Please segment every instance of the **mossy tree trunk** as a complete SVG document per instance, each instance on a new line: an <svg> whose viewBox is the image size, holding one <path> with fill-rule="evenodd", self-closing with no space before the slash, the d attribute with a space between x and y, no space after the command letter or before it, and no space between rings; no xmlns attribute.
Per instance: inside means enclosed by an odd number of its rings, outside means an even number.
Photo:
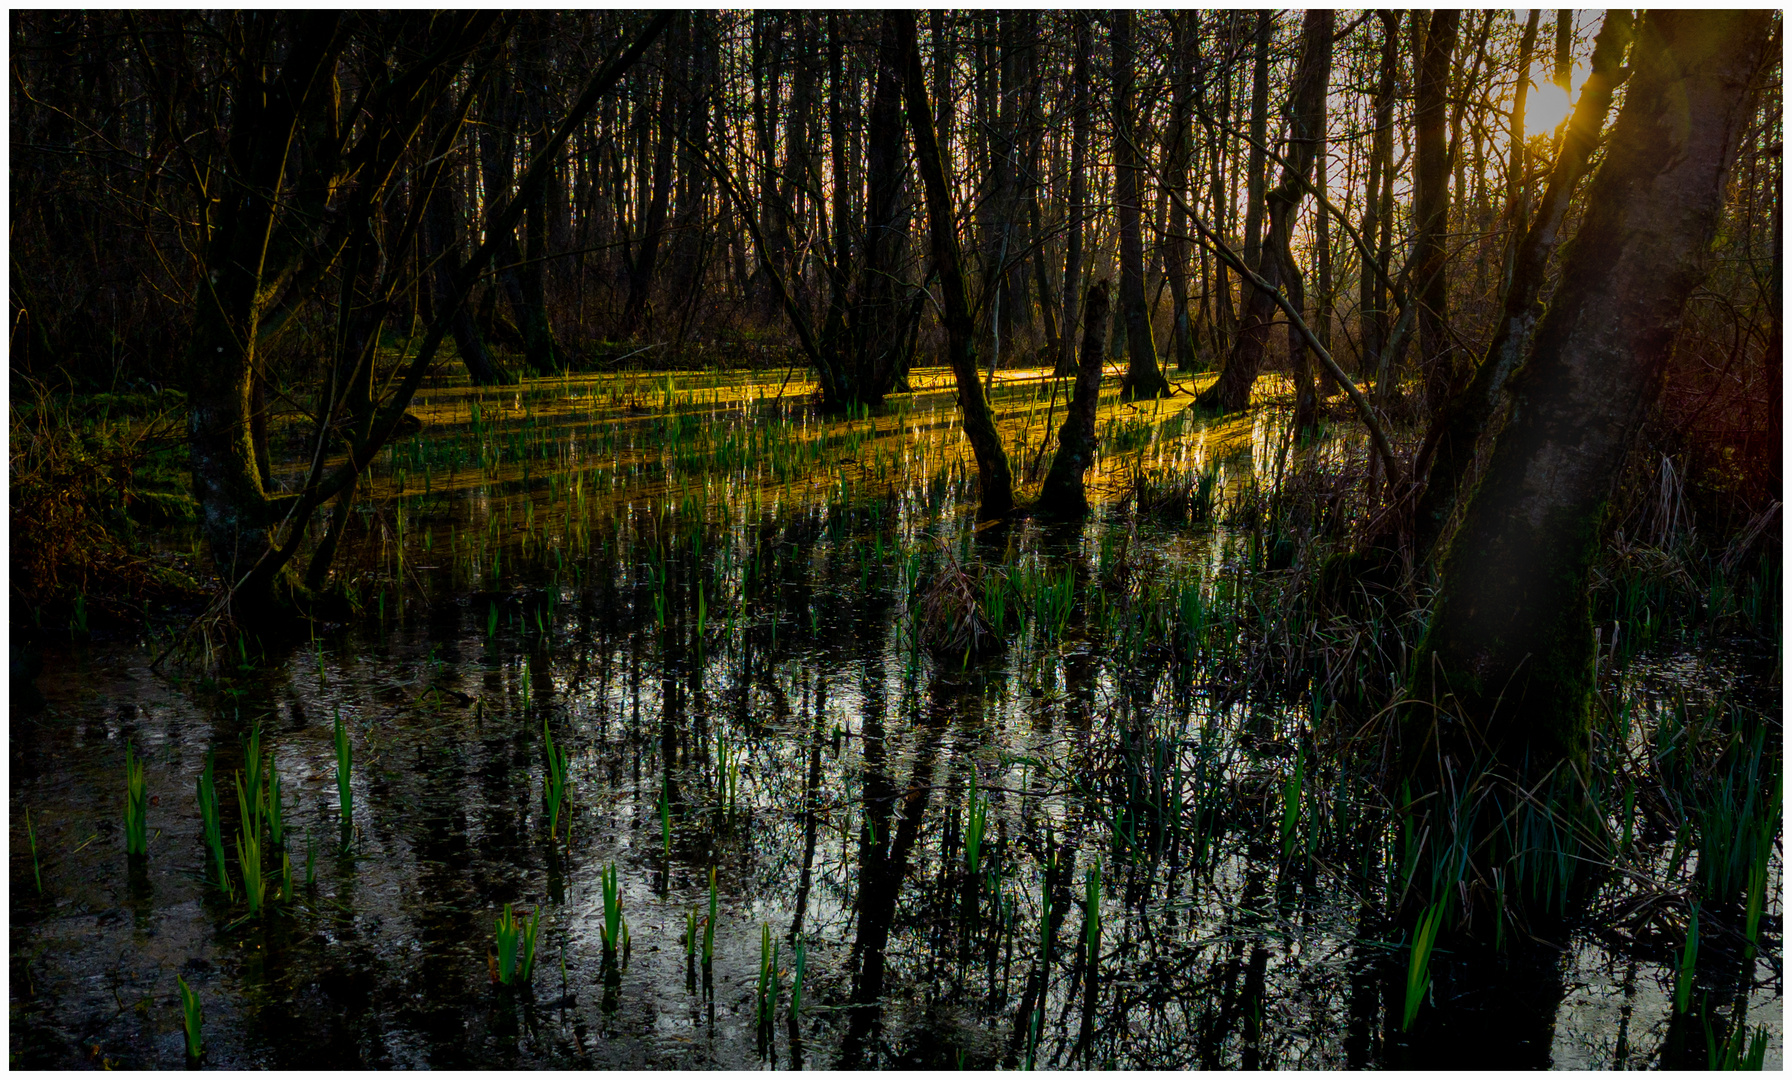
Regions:
<svg viewBox="0 0 1792 1080"><path fill-rule="evenodd" d="M1091 285L1084 306L1084 333L1077 375L1065 422L1060 432L1056 451L1036 506L1037 511L1046 516L1068 519L1084 517L1089 509L1083 483L1084 474L1092 461L1095 447L1095 426L1109 302L1107 282L1103 280Z"/></svg>
<svg viewBox="0 0 1792 1080"><path fill-rule="evenodd" d="M1757 83L1769 55L1771 12L1664 11L1647 14L1637 33L1628 95L1587 198L1587 213L1562 270L1562 285L1538 328L1528 361L1511 382L1512 412L1447 555L1433 618L1411 672L1413 696L1437 707L1407 712L1402 742L1408 765L1458 762L1490 752L1506 765L1533 773L1587 755L1595 654L1589 595L1590 570L1599 550L1608 500L1634 433L1657 393L1683 307L1705 272L1721 212L1726 178L1751 113Z"/></svg>
<svg viewBox="0 0 1792 1080"><path fill-rule="evenodd" d="M940 280L949 365L953 371L963 415L963 425L978 467L980 490L979 518L1005 517L1013 508L1012 478L1009 463L980 382L975 353L975 328L968 301L950 193L947 187L916 41L914 12L906 11L897 14L897 26L904 55L906 107L915 145L917 168L924 182L935 266Z"/></svg>

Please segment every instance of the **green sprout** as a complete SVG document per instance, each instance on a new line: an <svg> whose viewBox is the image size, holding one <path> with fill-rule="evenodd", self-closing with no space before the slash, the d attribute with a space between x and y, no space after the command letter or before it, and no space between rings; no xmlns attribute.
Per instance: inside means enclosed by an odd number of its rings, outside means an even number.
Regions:
<svg viewBox="0 0 1792 1080"><path fill-rule="evenodd" d="M182 1008L186 1050L189 1060L198 1061L203 1053L202 1026L202 1016L199 997L188 985L182 976L177 975L178 989Z"/></svg>
<svg viewBox="0 0 1792 1080"><path fill-rule="evenodd" d="M124 809L124 828L127 857L142 857L147 855L147 842L146 821L148 801L145 773L142 761L135 756L133 747L127 743L126 767L126 797Z"/></svg>

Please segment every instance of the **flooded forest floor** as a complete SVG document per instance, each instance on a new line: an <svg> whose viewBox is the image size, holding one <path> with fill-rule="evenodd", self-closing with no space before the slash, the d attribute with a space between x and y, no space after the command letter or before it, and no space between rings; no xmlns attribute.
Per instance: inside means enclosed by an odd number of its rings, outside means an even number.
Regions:
<svg viewBox="0 0 1792 1080"><path fill-rule="evenodd" d="M1711 583L1697 624L1674 616L1654 578L1607 576L1592 787L1614 863L1596 894L1555 926L1513 926L1501 951L1417 947L1397 914L1416 875L1442 863L1373 781L1379 716L1426 619L1425 598L1382 595L1346 611L1315 599L1325 558L1348 544L1369 455L1347 422L1311 445L1293 445L1277 406L1211 421L1180 396L1135 407L1103 398L1086 525L973 526L975 476L946 371L926 368L881 413L819 418L800 373L667 372L541 379L503 390L436 385L412 408L422 427L388 448L356 510L336 569L360 616L279 647L205 630L152 667L185 623L46 649L39 712L14 714L11 730L11 1064L17 1067L180 1067L197 1029L207 1067L1701 1068L1758 1038L1767 1068L1782 1062L1779 585L1767 572ZM993 402L1018 481L1042 478L1069 384L1040 370L997 372ZM127 857L127 774L140 766L147 857ZM276 476L303 468L297 441Z"/></svg>

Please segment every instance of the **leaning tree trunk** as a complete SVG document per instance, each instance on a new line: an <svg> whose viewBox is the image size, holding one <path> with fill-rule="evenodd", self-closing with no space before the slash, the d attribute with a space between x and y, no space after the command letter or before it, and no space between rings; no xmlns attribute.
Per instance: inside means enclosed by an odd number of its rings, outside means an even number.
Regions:
<svg viewBox="0 0 1792 1080"><path fill-rule="evenodd" d="M1106 280L1101 280L1090 287L1084 309L1084 332L1076 380L1066 419L1059 435L1058 447L1035 508L1043 515L1065 519L1076 519L1085 516L1089 509L1083 482L1084 473L1092 462L1095 448L1095 427L1109 300Z"/></svg>
<svg viewBox="0 0 1792 1080"><path fill-rule="evenodd" d="M1113 118L1115 137L1115 199L1118 216L1121 271L1120 300L1128 338L1128 367L1122 383L1122 400L1170 396L1170 388L1158 365L1145 292L1140 213L1142 158L1137 144L1134 61L1132 43L1132 12L1123 9L1112 12Z"/></svg>
<svg viewBox="0 0 1792 1080"><path fill-rule="evenodd" d="M1430 457L1428 480L1414 511L1414 550L1419 559L1429 559L1443 532L1474 462L1477 442L1493 423L1509 377L1522 358L1538 318L1538 302L1573 192L1588 166L1611 103L1631 34L1632 15L1617 9L1609 14L1596 40L1592 71L1585 83L1537 215L1516 249L1500 318L1484 358L1468 386L1453 398L1437 421L1424 450ZM1415 472L1425 468L1422 459Z"/></svg>
<svg viewBox="0 0 1792 1080"><path fill-rule="evenodd" d="M950 192L946 184L916 40L914 12L905 10L897 15L904 57L906 106L915 144L916 164L924 182L934 258L941 285L948 356L958 390L965 432L978 466L980 489L979 518L1005 517L1013 508L1012 480L1009 464L979 379L975 358L974 326L968 302Z"/></svg>
<svg viewBox="0 0 1792 1080"><path fill-rule="evenodd" d="M1758 78L1768 62L1770 11L1652 11L1638 29L1626 100L1587 198L1587 213L1562 270L1562 285L1540 325L1526 365L1512 380L1512 411L1447 556L1432 622L1415 660L1413 696L1437 707L1408 712L1402 740L1408 765L1470 758L1489 750L1507 765L1534 775L1562 761L1584 761L1588 749L1595 652L1589 593L1590 570L1599 551L1607 505L1631 439L1659 389L1683 307L1707 269L1728 172L1751 114Z"/></svg>

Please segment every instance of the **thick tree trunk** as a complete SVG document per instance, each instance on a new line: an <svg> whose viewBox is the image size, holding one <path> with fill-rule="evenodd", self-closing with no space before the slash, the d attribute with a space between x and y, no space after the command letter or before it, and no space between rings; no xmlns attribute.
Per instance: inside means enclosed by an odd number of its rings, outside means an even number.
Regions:
<svg viewBox="0 0 1792 1080"><path fill-rule="evenodd" d="M1414 519L1415 554L1423 561L1431 557L1475 460L1477 442L1493 424L1504 399L1506 382L1523 357L1538 318L1539 301L1549 263L1559 243L1560 230L1576 185L1588 166L1611 103L1631 36L1631 16L1626 10L1609 13L1596 41L1592 70L1583 89L1538 212L1513 257L1511 282L1504 299L1502 313L1484 358L1468 386L1450 401L1425 444L1430 460L1426 487L1418 499Z"/></svg>
<svg viewBox="0 0 1792 1080"><path fill-rule="evenodd" d="M1055 370L1058 375L1075 369L1074 343L1083 273L1083 249L1087 213L1085 167L1089 141L1089 98L1087 86L1092 47L1091 19L1087 11L1072 14L1076 27L1076 49L1072 72L1072 103L1071 107L1072 143L1068 196L1066 256L1063 283L1063 332L1060 338L1061 348Z"/></svg>
<svg viewBox="0 0 1792 1080"><path fill-rule="evenodd" d="M1707 268L1730 166L1751 115L1758 80L1768 59L1772 12L1654 11L1639 26L1627 96L1586 201L1587 213L1563 268L1561 287L1538 328L1526 367L1512 382L1513 416L1496 440L1489 466L1447 555L1434 615L1412 669L1413 694L1437 707L1409 712L1403 742L1408 765L1458 762L1490 750L1509 766L1536 774L1562 761L1584 761L1588 746L1595 649L1588 588L1609 498L1632 437L1657 392L1685 303Z"/></svg>
<svg viewBox="0 0 1792 1080"><path fill-rule="evenodd" d="M1058 446L1035 508L1041 514L1062 519L1075 519L1086 515L1089 509L1082 479L1094 456L1096 415L1109 301L1106 280L1091 285L1084 306L1084 331L1076 380L1066 419L1059 433Z"/></svg>
<svg viewBox="0 0 1792 1080"><path fill-rule="evenodd" d="M1170 388L1158 365L1145 290L1140 210L1143 164L1137 143L1132 11L1119 8L1111 13L1111 31L1114 92L1113 120L1115 135L1115 199L1118 217L1121 268L1120 305L1127 332L1128 366L1122 385L1122 400L1169 396Z"/></svg>
<svg viewBox="0 0 1792 1080"><path fill-rule="evenodd" d="M908 206L902 198L906 167L903 143L903 63L900 28L886 15L877 54L878 69L867 133L867 199L865 208L864 267L851 317L852 343L849 362L853 364L851 401L876 406L891 389L901 369L906 296L900 296L898 275L908 247Z"/></svg>
<svg viewBox="0 0 1792 1080"><path fill-rule="evenodd" d="M1414 300L1420 305L1417 315L1425 402L1432 411L1442 407L1451 388L1451 345L1447 328L1448 281L1446 272L1449 217L1449 161L1446 137L1446 109L1460 13L1454 10L1433 11L1424 38L1423 55L1416 57L1415 164L1413 211L1416 227Z"/></svg>
<svg viewBox="0 0 1792 1080"><path fill-rule="evenodd" d="M968 302L952 204L933 127L933 115L927 96L916 37L914 12L905 10L896 14L905 58L905 94L909 123L914 135L917 167L924 182L935 263L941 284L948 356L958 390L965 432L978 466L980 487L979 518L1005 517L1013 508L1012 478L1007 458L979 380L975 355L974 326Z"/></svg>

